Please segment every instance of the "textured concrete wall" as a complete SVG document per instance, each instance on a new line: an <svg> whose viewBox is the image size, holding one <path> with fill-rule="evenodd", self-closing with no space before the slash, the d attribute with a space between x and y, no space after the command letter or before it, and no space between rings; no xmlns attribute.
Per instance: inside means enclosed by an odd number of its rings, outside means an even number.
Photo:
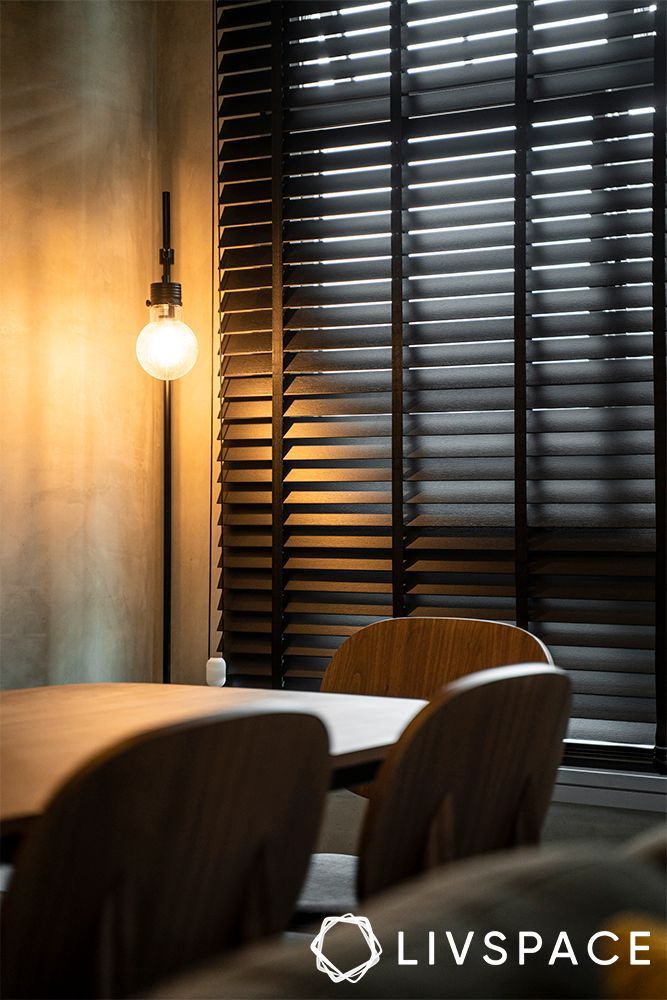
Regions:
<svg viewBox="0 0 667 1000"><path fill-rule="evenodd" d="M156 270L158 194L155 83L156 15L152 2L86 2L2 3L2 241L0 333L2 484L1 664L3 686L109 679L146 680L154 677L160 638L160 386L144 374L134 357L134 340L147 315L143 302Z"/></svg>

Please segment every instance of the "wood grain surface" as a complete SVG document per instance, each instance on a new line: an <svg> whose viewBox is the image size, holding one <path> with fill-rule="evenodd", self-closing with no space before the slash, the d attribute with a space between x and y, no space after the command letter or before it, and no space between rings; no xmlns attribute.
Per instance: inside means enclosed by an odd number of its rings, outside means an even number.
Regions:
<svg viewBox="0 0 667 1000"><path fill-rule="evenodd" d="M369 698L335 694L179 685L105 683L55 686L7 691L0 694L0 820L3 836L19 833L33 817L41 813L59 786L92 757L118 742L156 727L197 718L220 716L248 710L259 712L303 712L315 715L325 724L329 738L332 770L380 762L417 712L424 706L422 701L390 698Z"/></svg>
<svg viewBox="0 0 667 1000"><path fill-rule="evenodd" d="M8 997L132 997L158 979L225 950L283 930L287 926L315 838L329 778L328 740L321 721L303 714L238 715L212 719L197 717L135 736L88 762L57 794L33 827L20 852L2 909L2 995Z"/></svg>
<svg viewBox="0 0 667 1000"><path fill-rule="evenodd" d="M386 759L373 784L361 837L358 877L358 895L364 899L429 868L448 862L526 844L537 844L563 750L563 741L570 712L571 684L566 674L557 668L536 664L523 664L478 672L454 682L415 718Z"/></svg>
<svg viewBox="0 0 667 1000"><path fill-rule="evenodd" d="M553 663L549 652L541 641L529 633L513 625L491 621L440 617L409 617L383 620L367 626L356 632L339 647L326 670L321 688L322 692L333 692L428 699L453 680L480 670L520 663Z"/></svg>

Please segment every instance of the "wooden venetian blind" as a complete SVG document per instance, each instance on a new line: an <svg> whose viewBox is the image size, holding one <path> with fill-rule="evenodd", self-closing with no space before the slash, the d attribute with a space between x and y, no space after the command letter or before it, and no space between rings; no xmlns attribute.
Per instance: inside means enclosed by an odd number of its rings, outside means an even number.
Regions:
<svg viewBox="0 0 667 1000"><path fill-rule="evenodd" d="M623 0L538 0L516 3L434 0L253 2L218 4L221 338L221 629L230 671L236 682L316 686L332 652L356 628L390 615L452 615L515 621L539 635L572 676L576 692L571 737L577 741L652 746L664 682L665 278L665 4L641 5ZM657 743L665 745L663 714L659 714Z"/></svg>

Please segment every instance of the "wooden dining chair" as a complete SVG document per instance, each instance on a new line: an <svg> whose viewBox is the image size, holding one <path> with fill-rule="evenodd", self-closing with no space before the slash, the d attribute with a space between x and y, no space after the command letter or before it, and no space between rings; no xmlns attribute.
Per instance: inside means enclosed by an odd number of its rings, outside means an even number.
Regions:
<svg viewBox="0 0 667 1000"><path fill-rule="evenodd" d="M2 992L4 997L132 997L152 983L216 953L286 928L308 865L330 776L327 733L319 719L301 713L269 713L190 721L142 734L96 759L65 783L27 835L2 906Z"/></svg>
<svg viewBox="0 0 667 1000"><path fill-rule="evenodd" d="M327 692L429 699L454 679L482 670L510 664L534 662L552 664L552 658L546 646L532 634L512 624L486 620L445 617L407 617L382 620L360 629L343 642L332 658L323 677L321 690ZM338 809L352 829L358 829L363 819L364 800L368 797L370 785L363 784L345 791L332 793L324 827L341 826L341 819L336 820ZM325 841L330 839L325 829Z"/></svg>
<svg viewBox="0 0 667 1000"><path fill-rule="evenodd" d="M323 678L321 691L328 692L429 699L445 685L456 679L480 670L517 663L553 663L549 651L540 640L526 631L512 624L483 620L442 617L408 617L383 620L364 627L345 640L331 659Z"/></svg>
<svg viewBox="0 0 667 1000"><path fill-rule="evenodd" d="M552 792L570 711L570 680L562 670L542 664L521 664L478 672L453 682L415 717L386 759L371 789L359 847L359 856L315 854L298 907L300 917L349 911L360 901L438 864L537 842Z"/></svg>

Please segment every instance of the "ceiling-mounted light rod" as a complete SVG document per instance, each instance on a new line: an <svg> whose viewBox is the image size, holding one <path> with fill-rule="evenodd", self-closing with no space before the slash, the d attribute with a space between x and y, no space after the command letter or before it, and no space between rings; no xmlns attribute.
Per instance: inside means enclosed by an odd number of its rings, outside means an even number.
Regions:
<svg viewBox="0 0 667 1000"><path fill-rule="evenodd" d="M163 609L162 680L166 683L171 682L171 498L172 494L171 469L171 381L188 373L195 364L198 354L198 344L194 332L181 320L182 310L181 283L171 282L171 268L174 262L174 251L171 246L170 217L170 193L162 192L162 215L163 245L159 252L159 260L162 267L161 281L150 284L150 298L145 302L149 308L150 322L141 330L136 343L136 353L141 366L151 375L163 382Z"/></svg>
<svg viewBox="0 0 667 1000"><path fill-rule="evenodd" d="M160 261L163 266L162 283L166 284L170 283L170 268L174 261L174 252L170 245L171 240L170 227L170 192L162 192L162 201L163 245L160 251Z"/></svg>

